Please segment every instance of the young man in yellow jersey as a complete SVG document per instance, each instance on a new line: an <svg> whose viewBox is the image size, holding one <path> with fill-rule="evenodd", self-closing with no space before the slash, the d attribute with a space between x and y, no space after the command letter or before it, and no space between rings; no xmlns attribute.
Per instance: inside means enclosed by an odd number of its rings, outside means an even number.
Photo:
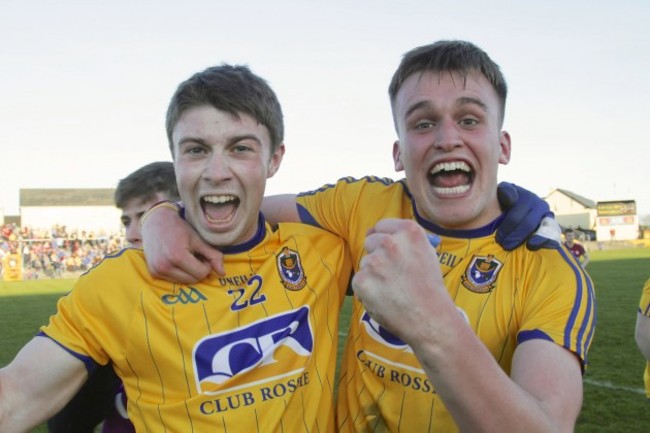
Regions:
<svg viewBox="0 0 650 433"><path fill-rule="evenodd" d="M440 41L407 52L390 83L389 92L398 139L392 145L396 171L404 171L407 178L396 182L380 178L346 179L301 195L276 197L264 206L264 212L271 220L299 220L322 227L347 239L357 271L353 281L356 298L340 376L337 410L339 431L385 431L450 432L572 431L582 403L582 374L595 326L595 300L591 280L554 235L547 248L505 247L499 234L506 217L498 202L497 167L510 161L511 137L503 128L507 87L498 66L478 47L465 41ZM159 212L156 220L161 226L144 227L144 240L161 249L149 248L154 268L168 271L168 277L188 278L202 273L207 265L194 260L188 252L176 249L177 255L166 253L179 237L182 245L213 259L218 255L187 233L169 213ZM440 235L441 243L435 252L425 237L426 232ZM159 240L149 235L156 230L170 230Z"/></svg>
<svg viewBox="0 0 650 433"><path fill-rule="evenodd" d="M79 279L70 293L58 302L58 310L38 336L28 343L8 366L0 369L0 431L7 433L25 431L50 417L70 399L97 365L111 364L123 383L128 400L128 414L137 432L334 432L334 378L338 338L338 313L349 282L351 264L344 241L328 232L302 224L281 224L271 228L260 212L266 181L276 173L284 155L282 110L270 86L246 67L224 65L198 73L179 85L167 112L167 130L180 196L186 206L184 215L206 242L219 249L224 258L222 272L193 285L181 285L154 278L147 271L142 249L126 249L110 255Z"/></svg>

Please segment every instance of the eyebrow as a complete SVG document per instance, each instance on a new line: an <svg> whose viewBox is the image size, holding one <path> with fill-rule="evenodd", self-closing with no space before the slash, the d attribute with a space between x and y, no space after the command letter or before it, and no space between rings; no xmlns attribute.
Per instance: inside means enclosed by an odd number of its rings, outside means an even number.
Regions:
<svg viewBox="0 0 650 433"><path fill-rule="evenodd" d="M476 105L485 111L487 111L487 105L481 100L476 98L468 97L459 97L455 102L456 106L471 105ZM409 107L405 113L405 118L407 118L414 112L420 109L427 109L435 106L429 100L423 100L416 103Z"/></svg>
<svg viewBox="0 0 650 433"><path fill-rule="evenodd" d="M250 139L256 142L260 145L262 145L262 142L257 135L253 134L241 134L243 135L238 135L228 138L228 145L229 145L245 140ZM210 144L204 139L197 137L187 136L189 137L183 137L178 143L178 147L188 142L193 142L207 146Z"/></svg>
<svg viewBox="0 0 650 433"><path fill-rule="evenodd" d="M487 111L487 105L481 100L476 98L468 97L462 97L457 100L457 105L461 105L459 106L470 104L478 105L480 107L485 111Z"/></svg>

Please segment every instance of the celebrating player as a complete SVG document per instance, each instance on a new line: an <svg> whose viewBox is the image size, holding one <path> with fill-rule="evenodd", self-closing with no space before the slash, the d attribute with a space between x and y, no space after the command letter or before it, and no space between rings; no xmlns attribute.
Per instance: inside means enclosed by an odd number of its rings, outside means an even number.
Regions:
<svg viewBox="0 0 650 433"><path fill-rule="evenodd" d="M278 196L264 204L264 212L270 220L301 220L330 230L348 240L356 268L353 284L356 295L340 378L337 422L341 431L409 431L426 432L471 431L572 431L582 403L582 374L595 326L595 302L591 279L559 246L559 231L540 250L520 245L509 249L500 244L505 217L499 205L497 189L498 165L510 162L511 136L503 129L507 86L499 68L479 47L465 41L442 41L407 52L393 77L389 91L398 140L392 145L395 170L405 171L406 179L396 182L381 178L346 179L299 196ZM210 257L216 256L167 213L161 212L142 229L149 265L171 278L201 276L209 265L192 258L187 251ZM436 253L427 242L425 232L438 234L442 241ZM178 252L178 241L189 250Z"/></svg>
<svg viewBox="0 0 650 433"><path fill-rule="evenodd" d="M223 66L206 69L180 84L171 101L167 116L167 131L181 199L186 206L185 216L206 242L220 249L224 257L224 273L188 287L153 278L147 271L142 249L126 249L108 257L80 278L71 293L59 301L58 310L40 335L31 340L8 366L0 370L0 432L24 431L55 413L78 389L95 366L111 363L124 385L128 399L128 414L137 431L173 432L334 431L333 387L338 335L338 312L350 278L350 263L344 241L328 232L302 224L281 224L274 230L259 212L266 182L278 170L284 153L282 112L275 95L267 83L242 66Z"/></svg>

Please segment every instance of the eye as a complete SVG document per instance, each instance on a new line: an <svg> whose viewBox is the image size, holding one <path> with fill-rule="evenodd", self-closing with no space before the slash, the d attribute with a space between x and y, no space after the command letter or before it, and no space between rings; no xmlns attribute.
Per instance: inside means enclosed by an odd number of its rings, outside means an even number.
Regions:
<svg viewBox="0 0 650 433"><path fill-rule="evenodd" d="M429 129L434 127L435 126L434 122L427 120L417 121L414 127L414 129L419 130Z"/></svg>
<svg viewBox="0 0 650 433"><path fill-rule="evenodd" d="M204 147L199 145L196 145L192 146L188 146L186 149L186 153L193 155L199 155L205 153L206 151Z"/></svg>
<svg viewBox="0 0 650 433"><path fill-rule="evenodd" d="M253 149L251 146L243 143L239 143L233 147L233 149L236 153L240 153L252 151Z"/></svg>
<svg viewBox="0 0 650 433"><path fill-rule="evenodd" d="M476 126L479 123L477 119L473 117L466 117L462 119L461 119L459 123L461 126L468 127Z"/></svg>

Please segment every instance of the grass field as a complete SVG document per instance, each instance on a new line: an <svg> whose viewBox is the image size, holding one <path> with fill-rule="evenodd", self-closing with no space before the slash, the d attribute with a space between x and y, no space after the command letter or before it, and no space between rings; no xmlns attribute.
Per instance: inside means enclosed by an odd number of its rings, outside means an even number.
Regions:
<svg viewBox="0 0 650 433"><path fill-rule="evenodd" d="M580 433L602 432L621 433L649 431L650 421L650 405L643 394L642 372L645 364L635 344L633 336L639 297L644 281L650 277L650 248L635 248L621 250L593 251L588 269L595 285L598 305L598 320L596 333L589 356L589 367L584 378L584 404L576 429ZM0 281L0 366L8 363L22 345L32 337L55 309L56 300L71 287L73 280L43 280L9 283ZM346 303L342 320L341 332L346 332L349 319L349 298ZM33 431L46 432L42 427Z"/></svg>

